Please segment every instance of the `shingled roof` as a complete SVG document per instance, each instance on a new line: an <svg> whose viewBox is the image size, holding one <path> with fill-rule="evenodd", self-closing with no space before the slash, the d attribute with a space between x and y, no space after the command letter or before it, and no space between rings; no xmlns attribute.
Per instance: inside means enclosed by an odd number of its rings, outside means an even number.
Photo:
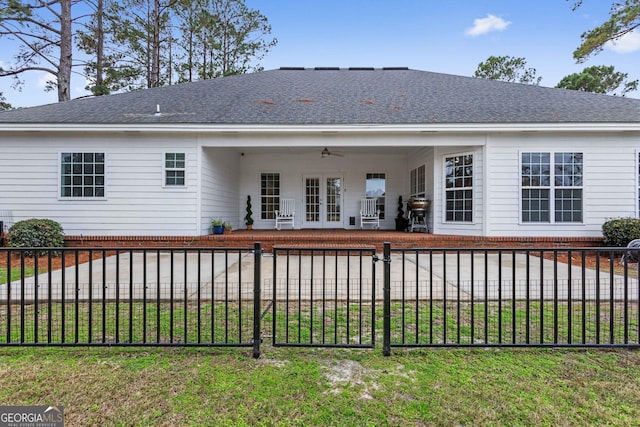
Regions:
<svg viewBox="0 0 640 427"><path fill-rule="evenodd" d="M234 76L100 97L82 99L0 113L0 129L3 123L24 124L32 123L53 124L232 124L238 125L359 124L445 124L586 123L640 123L640 100L566 90L398 68L369 69L297 68L282 68L277 70Z"/></svg>

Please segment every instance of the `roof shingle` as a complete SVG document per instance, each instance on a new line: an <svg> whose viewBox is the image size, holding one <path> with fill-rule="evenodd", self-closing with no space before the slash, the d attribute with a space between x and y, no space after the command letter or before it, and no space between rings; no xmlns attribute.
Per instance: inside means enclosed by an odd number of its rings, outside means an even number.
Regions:
<svg viewBox="0 0 640 427"><path fill-rule="evenodd" d="M640 100L552 88L397 68L389 69L305 69L293 68L259 72L93 98L79 99L61 103L8 111L0 113L0 123L133 124L261 124L265 125L334 124L455 124L459 123L488 124L513 123L640 123ZM155 114L157 104L162 114Z"/></svg>

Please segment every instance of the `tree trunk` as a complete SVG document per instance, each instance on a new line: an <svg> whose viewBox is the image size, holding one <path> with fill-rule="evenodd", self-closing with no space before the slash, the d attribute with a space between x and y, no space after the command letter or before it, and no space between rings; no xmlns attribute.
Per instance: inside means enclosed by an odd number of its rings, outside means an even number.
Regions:
<svg viewBox="0 0 640 427"><path fill-rule="evenodd" d="M96 38L97 36L96 45L96 79L95 86L101 89L100 90L99 94L105 93L103 72L104 68L104 39L105 37L103 25L104 13L104 7L103 0L97 0L96 23Z"/></svg>
<svg viewBox="0 0 640 427"><path fill-rule="evenodd" d="M154 0L154 6L152 19L153 21L151 55L151 72L150 87L155 87L159 86L160 80L160 37L161 17L160 4L159 0Z"/></svg>
<svg viewBox="0 0 640 427"><path fill-rule="evenodd" d="M66 101L70 100L70 87L72 60L72 36L71 13L71 4L72 0L60 0L61 11L60 16L60 54L59 63L56 75L57 79L58 101Z"/></svg>

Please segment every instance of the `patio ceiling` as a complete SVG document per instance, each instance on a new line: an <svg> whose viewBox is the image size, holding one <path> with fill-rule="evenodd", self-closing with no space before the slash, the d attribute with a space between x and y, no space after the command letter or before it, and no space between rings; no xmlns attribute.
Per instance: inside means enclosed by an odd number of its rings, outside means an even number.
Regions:
<svg viewBox="0 0 640 427"><path fill-rule="evenodd" d="M321 158L323 148L328 148L329 152L340 154L345 156L356 155L367 155L372 154L376 155L395 154L409 154L415 151L416 147L407 146L403 147L394 146L356 147L349 147L324 145L322 146L293 147L238 147L237 150L239 153L252 154L270 154L309 155L316 155Z"/></svg>

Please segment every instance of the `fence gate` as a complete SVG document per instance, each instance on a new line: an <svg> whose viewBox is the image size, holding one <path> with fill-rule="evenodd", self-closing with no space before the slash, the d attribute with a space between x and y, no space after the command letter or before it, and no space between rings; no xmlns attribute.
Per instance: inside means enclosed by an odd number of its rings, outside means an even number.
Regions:
<svg viewBox="0 0 640 427"><path fill-rule="evenodd" d="M278 247L273 249L272 314L272 337L274 346L307 346L330 347L370 348L375 347L375 305L376 297L375 248L332 248Z"/></svg>

